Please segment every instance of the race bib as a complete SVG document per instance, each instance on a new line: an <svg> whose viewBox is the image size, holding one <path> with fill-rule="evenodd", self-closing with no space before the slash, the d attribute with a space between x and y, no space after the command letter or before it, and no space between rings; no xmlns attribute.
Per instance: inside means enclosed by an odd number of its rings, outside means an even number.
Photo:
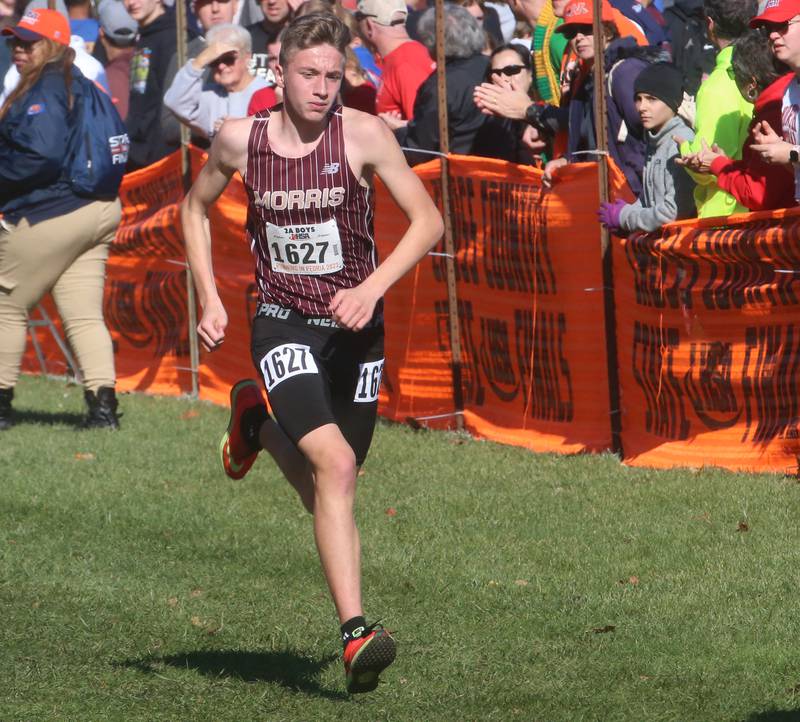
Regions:
<svg viewBox="0 0 800 722"><path fill-rule="evenodd" d="M354 398L354 402L359 403L369 403L377 400L381 381L382 371L384 364L384 359L381 360L359 364L359 376L356 391Z"/></svg>
<svg viewBox="0 0 800 722"><path fill-rule="evenodd" d="M311 275L320 275L337 272L344 266L338 227L334 217L324 223L286 226L280 226L267 222L267 237L272 271L277 273Z"/></svg>
<svg viewBox="0 0 800 722"><path fill-rule="evenodd" d="M268 392L273 390L276 386L286 379L302 374L318 374L318 368L308 345L296 344L289 343L278 346L267 353L261 360L260 364L266 387Z"/></svg>

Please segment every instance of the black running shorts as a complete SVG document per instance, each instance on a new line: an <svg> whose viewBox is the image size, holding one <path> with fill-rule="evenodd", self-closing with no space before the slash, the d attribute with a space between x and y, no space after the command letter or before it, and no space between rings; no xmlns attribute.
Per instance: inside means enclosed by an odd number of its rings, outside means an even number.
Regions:
<svg viewBox="0 0 800 722"><path fill-rule="evenodd" d="M253 321L251 350L253 360L263 379L274 418L295 445L309 432L329 423L336 424L353 450L358 466L364 462L372 439L377 412L378 395L384 359L383 342L385 336L380 312L366 328L357 333L339 327L329 318L310 318L272 304L261 304Z"/></svg>

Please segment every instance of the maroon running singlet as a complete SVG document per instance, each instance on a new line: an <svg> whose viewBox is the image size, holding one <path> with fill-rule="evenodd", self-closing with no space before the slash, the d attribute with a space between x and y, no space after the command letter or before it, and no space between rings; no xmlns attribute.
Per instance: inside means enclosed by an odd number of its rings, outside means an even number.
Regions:
<svg viewBox="0 0 800 722"><path fill-rule="evenodd" d="M305 316L330 316L329 305L338 290L356 286L369 276L378 264L373 235L373 190L359 183L347 161L342 124L342 107L337 105L329 113L327 126L316 148L308 155L298 158L287 158L277 155L271 148L267 137L271 110L262 111L254 116L248 144L248 159L244 181L248 196L247 236L255 261L259 301L293 310Z"/></svg>

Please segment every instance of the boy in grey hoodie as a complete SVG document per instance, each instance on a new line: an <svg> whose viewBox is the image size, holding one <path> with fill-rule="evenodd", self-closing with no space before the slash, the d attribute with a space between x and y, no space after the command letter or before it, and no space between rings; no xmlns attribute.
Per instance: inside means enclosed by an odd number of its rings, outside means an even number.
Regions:
<svg viewBox="0 0 800 722"><path fill-rule="evenodd" d="M634 83L635 104L645 129L648 144L643 172L643 187L639 199L630 205L619 199L611 203L602 203L597 218L613 232L638 230L655 231L664 224L679 219L694 217L697 210L693 198L694 180L674 161L680 157L679 146L681 142L694 140L694 131L676 114L683 99L682 75L672 63L655 63L641 71Z"/></svg>

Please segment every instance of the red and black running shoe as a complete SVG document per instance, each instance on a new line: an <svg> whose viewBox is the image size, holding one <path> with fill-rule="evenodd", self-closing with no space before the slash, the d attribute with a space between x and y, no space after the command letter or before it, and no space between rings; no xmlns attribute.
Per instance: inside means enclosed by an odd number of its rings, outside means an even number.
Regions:
<svg viewBox="0 0 800 722"><path fill-rule="evenodd" d="M230 391L231 407L230 420L226 431L221 440L219 447L220 459L225 472L231 479L242 479L252 466L261 448L258 438L258 432L262 424L269 416L258 384L252 378L237 382Z"/></svg>
<svg viewBox="0 0 800 722"><path fill-rule="evenodd" d="M365 629L363 636L349 641L345 648L343 657L347 683L347 691L352 694L368 692L372 691L377 687L380 673L393 662L396 656L396 644L394 638L380 625L376 623Z"/></svg>

